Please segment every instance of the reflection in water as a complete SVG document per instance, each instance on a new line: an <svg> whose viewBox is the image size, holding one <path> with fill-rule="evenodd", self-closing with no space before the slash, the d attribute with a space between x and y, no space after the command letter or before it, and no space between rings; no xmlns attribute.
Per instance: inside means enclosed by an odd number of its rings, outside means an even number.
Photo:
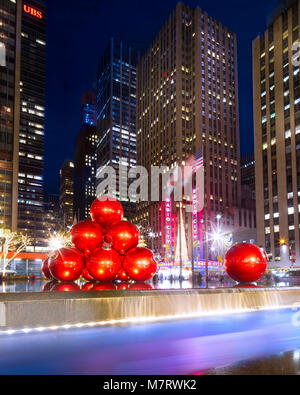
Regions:
<svg viewBox="0 0 300 395"><path fill-rule="evenodd" d="M209 281L208 288L204 281L200 284L192 284L192 281L187 280L181 281L172 281L165 279L157 282L151 285L147 283L141 285L129 283L127 282L114 284L112 283L104 284L106 283L78 282L72 287L65 287L64 291L69 291L114 290L141 289L167 290L172 289L193 289L207 288L212 289L236 287L236 288L259 287L300 287L300 282L294 282L290 283L286 282L260 282L256 284L240 285L235 282L229 280L222 282L215 280ZM0 283L0 293L44 292L55 291L62 291L64 287L60 287L56 281L48 282L41 280L29 280L27 281L18 281L4 282Z"/></svg>
<svg viewBox="0 0 300 395"><path fill-rule="evenodd" d="M292 325L292 318L296 311L288 310L250 313L229 316L204 318L189 320L140 325L104 327L100 328L65 330L20 335L0 336L0 374L83 374L146 375L197 374L226 366L231 366L243 362L243 366L247 367L247 362L268 358L288 351L295 350L291 355L295 362L299 364L300 334L299 327ZM252 369L253 373L260 373L268 370L263 364ZM286 360L281 358L281 363L286 364Z"/></svg>

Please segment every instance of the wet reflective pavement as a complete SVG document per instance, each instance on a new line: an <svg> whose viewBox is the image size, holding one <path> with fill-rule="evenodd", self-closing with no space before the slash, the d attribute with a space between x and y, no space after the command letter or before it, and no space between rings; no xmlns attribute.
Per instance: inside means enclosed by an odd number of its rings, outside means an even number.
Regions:
<svg viewBox="0 0 300 395"><path fill-rule="evenodd" d="M223 369L223 373L230 374L241 371L247 371L254 374L267 374L270 370L275 356L293 350L294 365L300 353L300 311L288 309L207 318L140 325L103 327L101 328L60 330L48 332L0 336L0 374L102 374L125 375L129 374L142 375L146 374L161 375L185 374L221 374ZM291 372L289 361L280 355L278 366L283 366L285 372ZM269 357L273 357L270 364L266 362ZM250 361L263 361L255 365ZM233 366L239 363L243 363L238 366ZM277 367L276 374L280 372Z"/></svg>
<svg viewBox="0 0 300 395"><path fill-rule="evenodd" d="M293 351L285 353L281 353L278 355L249 362L242 362L236 365L228 366L223 367L204 372L203 375L300 375L300 350L297 349Z"/></svg>

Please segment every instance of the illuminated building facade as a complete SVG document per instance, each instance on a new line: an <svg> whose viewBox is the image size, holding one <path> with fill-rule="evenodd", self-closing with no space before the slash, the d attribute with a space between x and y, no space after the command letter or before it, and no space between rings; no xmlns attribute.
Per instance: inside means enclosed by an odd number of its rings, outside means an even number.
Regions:
<svg viewBox="0 0 300 395"><path fill-rule="evenodd" d="M170 169L187 162L189 158L202 150L205 170L205 199L207 223L207 230L211 232L211 223L215 223L217 214L221 212L225 225L234 225L234 207L240 207L240 194L239 121L237 67L237 44L235 34L199 8L192 9L180 2L142 58L137 69L137 164L145 167L149 170L151 165L166 166ZM165 236L166 223L165 202L155 203L145 202L140 204L135 221L143 226L151 235L149 242L163 258L166 254ZM172 202L172 213L168 221L173 224L171 228L172 240L177 237L179 203ZM190 215L183 213L190 256L191 254L191 236L187 231L192 228ZM201 222L204 219L198 216L197 221Z"/></svg>
<svg viewBox="0 0 300 395"><path fill-rule="evenodd" d="M96 197L96 179L97 157L97 144L98 138L96 126L96 98L94 93L90 92L86 92L82 98L82 105L81 109L82 119L82 126L76 141L74 167L74 215L77 221L88 219L90 219L90 215L89 211L92 203Z"/></svg>
<svg viewBox="0 0 300 395"><path fill-rule="evenodd" d="M99 65L97 87L97 126L99 138L97 151L98 159L98 163L97 167L98 171L104 166L110 165L114 167L116 171L117 184L116 197L120 199L119 192L119 164L122 158L123 164L129 168L136 166L136 67L138 59L137 53L129 46L112 38L102 57ZM131 217L135 209L135 204L131 204L128 200L121 200L127 218Z"/></svg>
<svg viewBox="0 0 300 395"><path fill-rule="evenodd" d="M266 31L253 42L254 109L255 145L255 167L258 243L265 247L273 265L277 267L289 267L295 261L296 265L300 266L300 154L300 67L292 65L293 44L299 42L300 10L300 1L292 1L286 9L279 8Z"/></svg>
<svg viewBox="0 0 300 395"><path fill-rule="evenodd" d="M3 231L19 231L31 235L34 241L33 246L36 251L44 248L46 236L43 221L43 212L44 208L43 193L44 134L45 98L45 69L46 47L46 13L43 1L23 1L1 0L0 5L1 20L0 53L0 78L1 82L0 103L1 118L0 141L0 226Z"/></svg>
<svg viewBox="0 0 300 395"><path fill-rule="evenodd" d="M74 163L71 161L65 161L60 171L60 208L63 220L64 228L65 229L73 224L73 212L74 190Z"/></svg>
<svg viewBox="0 0 300 395"><path fill-rule="evenodd" d="M81 127L83 127L87 125L90 126L96 126L97 113L96 108L96 96L94 92L86 91L82 97L81 112Z"/></svg>

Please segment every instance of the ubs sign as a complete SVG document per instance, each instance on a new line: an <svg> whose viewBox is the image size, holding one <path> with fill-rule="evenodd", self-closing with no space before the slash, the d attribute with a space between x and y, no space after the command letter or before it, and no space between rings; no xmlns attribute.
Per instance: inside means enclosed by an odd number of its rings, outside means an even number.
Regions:
<svg viewBox="0 0 300 395"><path fill-rule="evenodd" d="M25 4L24 3L23 8L24 12L33 16L39 19L42 19L43 17L43 15L41 11L36 10L36 9Z"/></svg>

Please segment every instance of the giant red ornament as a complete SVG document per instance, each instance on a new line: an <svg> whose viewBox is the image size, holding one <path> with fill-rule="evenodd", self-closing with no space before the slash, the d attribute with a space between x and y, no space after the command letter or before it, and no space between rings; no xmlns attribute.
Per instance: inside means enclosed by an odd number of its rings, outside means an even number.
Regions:
<svg viewBox="0 0 300 395"><path fill-rule="evenodd" d="M87 220L78 223L72 227L70 232L71 236L71 240L75 247L84 253L88 253L92 252L96 249L102 247L103 243L103 237L104 237L102 228L96 223L92 221Z"/></svg>
<svg viewBox="0 0 300 395"><path fill-rule="evenodd" d="M110 228L105 237L105 240L110 243L112 243L112 248L122 255L124 255L128 251L138 246L139 240L139 231L137 227L133 224L127 221L121 221Z"/></svg>
<svg viewBox="0 0 300 395"><path fill-rule="evenodd" d="M47 279L52 280L53 278L50 272L49 267L49 263L51 259L52 258L47 258L43 263L42 268L42 272Z"/></svg>
<svg viewBox="0 0 300 395"><path fill-rule="evenodd" d="M130 279L123 268L121 268L119 272L118 272L116 276L116 280L127 281L131 280Z"/></svg>
<svg viewBox="0 0 300 395"><path fill-rule="evenodd" d="M79 279L83 271L84 267L84 256L78 251L74 249L70 248L61 248L58 252L57 258L51 259L49 266L49 269L51 274L55 279L59 281L66 282L70 281L71 282Z"/></svg>
<svg viewBox="0 0 300 395"><path fill-rule="evenodd" d="M258 280L262 277L266 270L267 266L267 259L266 255L263 250L253 244L243 243L233 246L226 254L224 263L227 274L234 280L238 282L245 283L249 283L254 282Z"/></svg>
<svg viewBox="0 0 300 395"><path fill-rule="evenodd" d="M124 212L121 203L114 198L105 196L97 199L91 204L90 212L92 220L96 222L101 226L106 229L119 222L122 220Z"/></svg>
<svg viewBox="0 0 300 395"><path fill-rule="evenodd" d="M146 248L138 247L126 253L122 265L125 271L130 278L136 281L141 281L141 282L149 280L154 276L157 270L157 264L153 257L153 252Z"/></svg>
<svg viewBox="0 0 300 395"><path fill-rule="evenodd" d="M121 268L121 261L118 253L113 250L98 249L86 258L86 267L89 273L94 279L98 281L102 281L106 282L114 280L117 274Z"/></svg>
<svg viewBox="0 0 300 395"><path fill-rule="evenodd" d="M88 282L92 282L96 280L89 274L89 273L86 267L83 270L81 277L88 281Z"/></svg>

